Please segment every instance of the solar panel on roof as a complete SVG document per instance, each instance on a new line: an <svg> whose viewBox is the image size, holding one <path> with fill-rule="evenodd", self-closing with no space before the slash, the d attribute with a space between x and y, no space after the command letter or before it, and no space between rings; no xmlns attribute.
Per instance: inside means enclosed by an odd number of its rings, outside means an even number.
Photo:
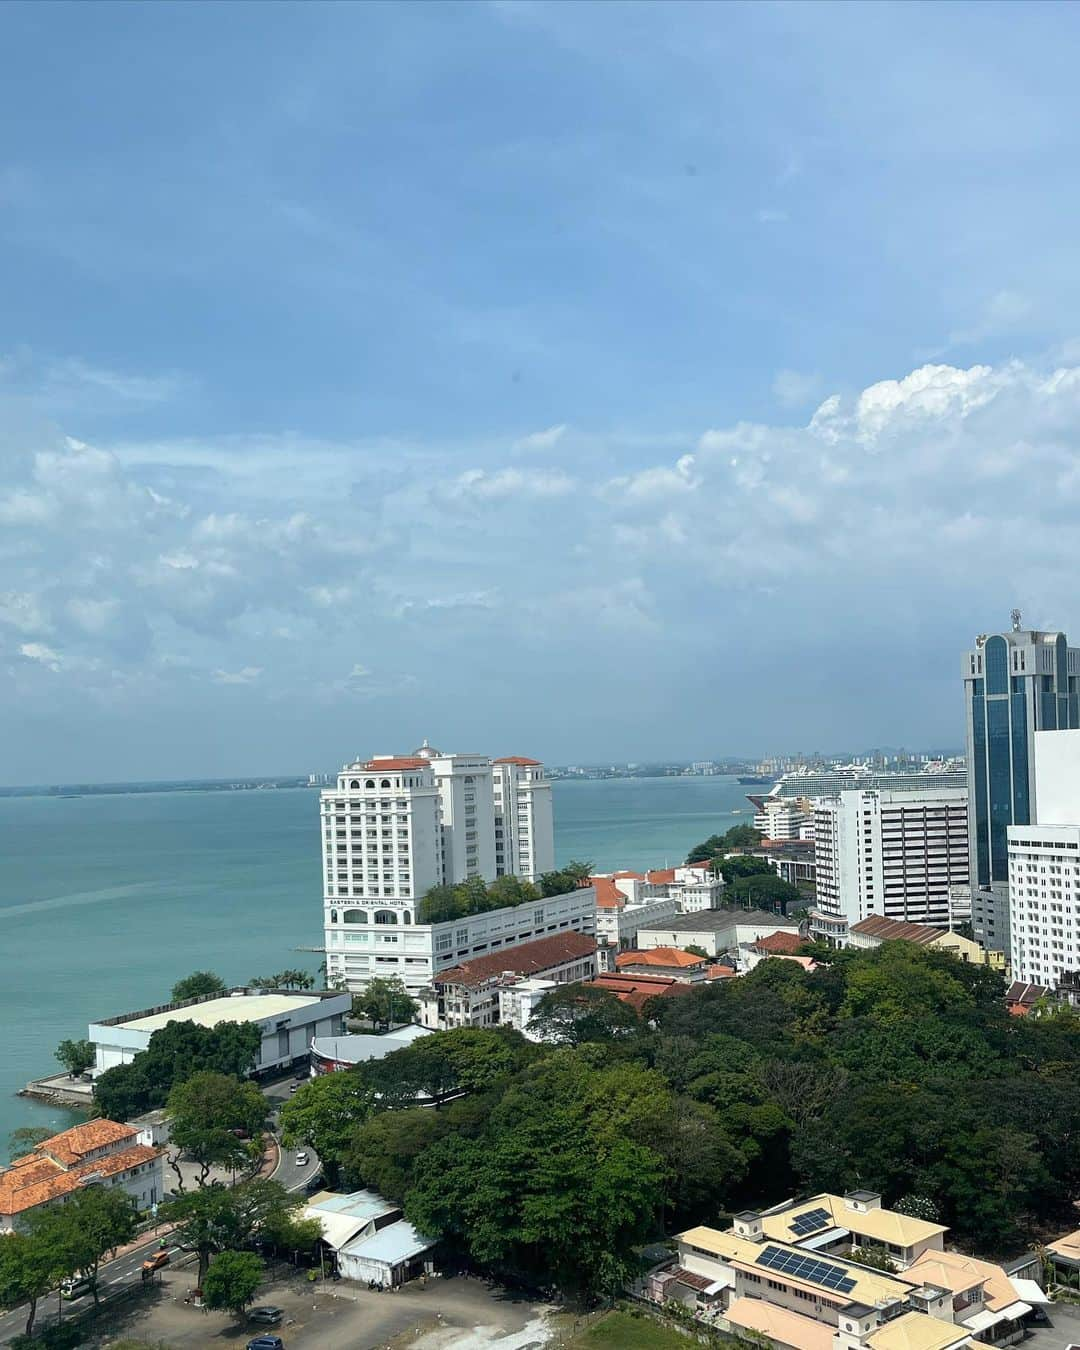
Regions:
<svg viewBox="0 0 1080 1350"><path fill-rule="evenodd" d="M830 1211L823 1208L817 1208L799 1215L789 1225L792 1233L797 1236L804 1236L827 1226L833 1220Z"/></svg>
<svg viewBox="0 0 1080 1350"><path fill-rule="evenodd" d="M837 1292L849 1293L855 1288L856 1280L849 1275L847 1269L798 1252L767 1245L757 1258L757 1264L792 1276Z"/></svg>

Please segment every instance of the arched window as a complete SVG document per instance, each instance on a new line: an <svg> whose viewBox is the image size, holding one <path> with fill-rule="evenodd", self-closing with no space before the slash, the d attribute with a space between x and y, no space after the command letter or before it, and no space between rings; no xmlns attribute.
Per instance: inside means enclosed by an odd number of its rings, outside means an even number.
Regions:
<svg viewBox="0 0 1080 1350"><path fill-rule="evenodd" d="M359 780L351 780L349 787L354 790L359 789L360 785Z"/></svg>
<svg viewBox="0 0 1080 1350"><path fill-rule="evenodd" d="M464 779L464 783L468 785L474 784L475 780L473 776L466 776Z"/></svg>
<svg viewBox="0 0 1080 1350"><path fill-rule="evenodd" d="M345 924L366 924L369 922L367 912L357 909L350 909L345 911L343 920Z"/></svg>
<svg viewBox="0 0 1080 1350"><path fill-rule="evenodd" d="M331 913L331 923L334 924L338 923L339 918L338 913L335 909Z"/></svg>
<svg viewBox="0 0 1080 1350"><path fill-rule="evenodd" d="M388 788L392 785L388 778L381 779L380 786L383 788Z"/></svg>
<svg viewBox="0 0 1080 1350"><path fill-rule="evenodd" d="M403 923L410 926L412 918L411 914L407 910L403 914Z"/></svg>
<svg viewBox="0 0 1080 1350"><path fill-rule="evenodd" d="M389 910L379 910L374 912L374 923L380 925L397 924L397 915L395 911Z"/></svg>
<svg viewBox="0 0 1080 1350"><path fill-rule="evenodd" d="M369 789L373 789L375 787L375 783L373 779L370 779L365 781L365 788Z"/></svg>

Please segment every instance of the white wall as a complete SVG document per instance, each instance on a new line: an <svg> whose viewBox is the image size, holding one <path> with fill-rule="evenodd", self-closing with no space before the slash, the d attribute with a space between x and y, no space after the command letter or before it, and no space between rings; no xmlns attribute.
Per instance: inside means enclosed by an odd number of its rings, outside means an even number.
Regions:
<svg viewBox="0 0 1080 1350"><path fill-rule="evenodd" d="M1034 732L1034 768L1036 785L1037 820L1041 824L1080 825L1080 730Z"/></svg>

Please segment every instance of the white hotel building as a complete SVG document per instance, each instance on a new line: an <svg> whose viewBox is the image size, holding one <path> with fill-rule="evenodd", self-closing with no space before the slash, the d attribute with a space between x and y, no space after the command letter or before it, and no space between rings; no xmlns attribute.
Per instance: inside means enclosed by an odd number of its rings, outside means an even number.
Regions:
<svg viewBox="0 0 1080 1350"><path fill-rule="evenodd" d="M417 904L433 886L514 874L531 880L554 868L553 818L550 785L539 762L515 756L493 761L480 755L442 754L425 743L413 756L383 755L345 765L334 786L321 792L324 888L324 922L328 981L343 979L350 988L360 988L375 976L400 976L411 992L426 988L438 971L473 956L569 929L592 934L595 930L595 898L590 889L432 926L417 923Z"/></svg>
<svg viewBox="0 0 1080 1350"><path fill-rule="evenodd" d="M903 921L937 924L947 928L970 915L969 885L967 789L960 786L913 789L862 789L841 791L837 797L815 803L816 907L826 915L845 917L851 925L872 916Z"/></svg>
<svg viewBox="0 0 1080 1350"><path fill-rule="evenodd" d="M1063 730L1034 732L1034 774L1037 823L1007 827L1010 930L1013 979L1076 994L1080 969L1080 730Z"/></svg>

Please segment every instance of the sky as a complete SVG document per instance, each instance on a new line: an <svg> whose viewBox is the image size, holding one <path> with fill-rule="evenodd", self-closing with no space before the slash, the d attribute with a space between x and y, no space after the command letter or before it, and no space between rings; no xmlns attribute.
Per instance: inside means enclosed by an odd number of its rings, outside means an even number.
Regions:
<svg viewBox="0 0 1080 1350"><path fill-rule="evenodd" d="M409 750L419 743L568 763L877 746L959 746L963 740L960 659L975 634L1004 628L1015 605L1028 625L1080 631L1080 331L1078 7L1064 5L671 3L157 4L0 5L0 783L26 783L326 771L353 755Z"/></svg>

